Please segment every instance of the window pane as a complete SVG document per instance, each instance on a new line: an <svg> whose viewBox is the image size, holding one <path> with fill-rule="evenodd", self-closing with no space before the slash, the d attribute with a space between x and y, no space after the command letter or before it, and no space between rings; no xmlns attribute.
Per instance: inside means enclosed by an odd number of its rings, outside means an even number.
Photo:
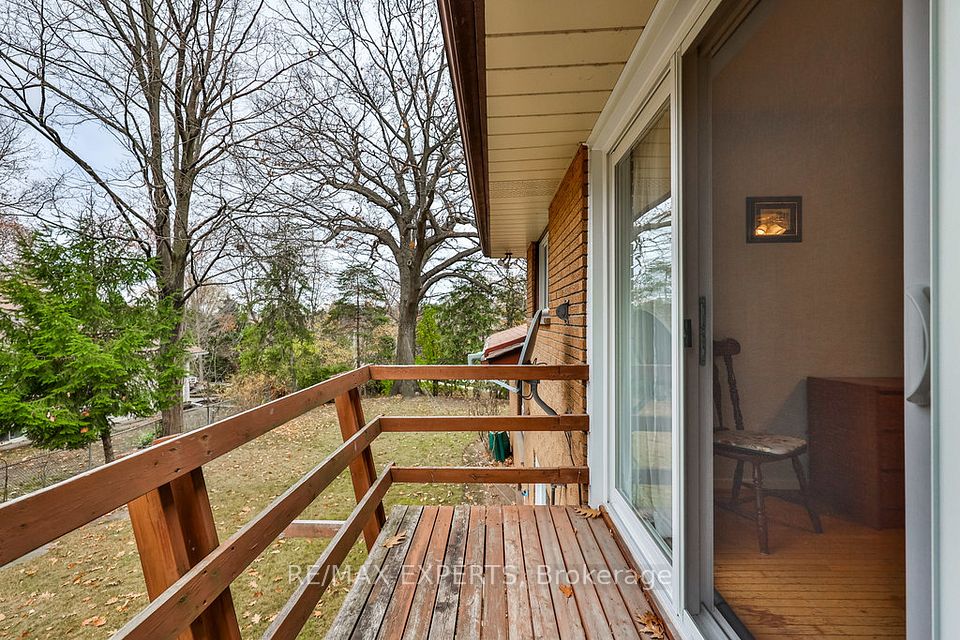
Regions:
<svg viewBox="0 0 960 640"><path fill-rule="evenodd" d="M618 361L617 486L658 540L668 549L672 543L672 338L671 334L672 284L672 226L673 216L671 186L670 119L668 110L664 110L642 136L630 153L617 167L618 217L618 323L619 357Z"/></svg>

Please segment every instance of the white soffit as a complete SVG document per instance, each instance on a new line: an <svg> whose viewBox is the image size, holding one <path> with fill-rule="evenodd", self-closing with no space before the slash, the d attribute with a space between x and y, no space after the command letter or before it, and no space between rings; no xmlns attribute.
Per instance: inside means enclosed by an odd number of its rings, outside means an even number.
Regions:
<svg viewBox="0 0 960 640"><path fill-rule="evenodd" d="M490 228L491 255L501 256L508 252L523 257L528 243L539 238L547 223L547 208L579 145L587 139L654 7L656 0L487 0L484 4Z"/></svg>

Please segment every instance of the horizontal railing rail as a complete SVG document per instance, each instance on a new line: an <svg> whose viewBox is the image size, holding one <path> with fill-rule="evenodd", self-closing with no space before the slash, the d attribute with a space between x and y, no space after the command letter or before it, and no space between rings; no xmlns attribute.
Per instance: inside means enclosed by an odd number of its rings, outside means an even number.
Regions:
<svg viewBox="0 0 960 640"><path fill-rule="evenodd" d="M581 413L556 416L431 416L427 417L411 416L381 416L380 421L382 432L441 432L464 431L577 431L584 432L589 430L589 418Z"/></svg>
<svg viewBox="0 0 960 640"><path fill-rule="evenodd" d="M369 369L365 367L335 377L316 385L188 433L183 434L50 487L3 504L0 508L0 567L5 564L113 511L140 496L194 470L311 410L324 404L370 380Z"/></svg>
<svg viewBox="0 0 960 640"><path fill-rule="evenodd" d="M521 484L526 483L549 484L587 484L589 480L589 472L587 467L574 466L570 467L394 467L393 472L393 481L399 483L436 483L459 484L473 483L494 484Z"/></svg>
<svg viewBox="0 0 960 640"><path fill-rule="evenodd" d="M589 431L587 415L535 416L447 416L413 417L379 416L365 423L358 390L369 380L587 380L586 365L491 365L487 366L365 366L187 434L165 439L142 451L30 495L0 505L0 565L4 565L127 504L151 602L115 634L115 638L161 640L181 637L240 638L229 585L279 536L307 532L332 534L330 543L271 624L264 638L295 638L361 533L370 550L384 523L383 500L392 483L525 483L588 484L590 471L585 467L520 468L516 467L397 467L389 464L377 475L370 447L382 432L495 431ZM219 544L202 471L203 465L334 399L344 443L224 542ZM346 521L301 521L295 520L336 477L349 468L358 504Z"/></svg>
<svg viewBox="0 0 960 640"><path fill-rule="evenodd" d="M371 365L369 369L372 380L560 380L588 380L588 365L408 365Z"/></svg>

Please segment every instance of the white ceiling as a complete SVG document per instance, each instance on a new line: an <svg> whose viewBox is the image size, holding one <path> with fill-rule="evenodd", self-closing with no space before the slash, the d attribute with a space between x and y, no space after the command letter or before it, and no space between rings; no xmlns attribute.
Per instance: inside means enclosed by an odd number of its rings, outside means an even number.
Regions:
<svg viewBox="0 0 960 640"><path fill-rule="evenodd" d="M580 144L588 137L657 0L485 0L485 39L490 228L491 255L501 256L508 252L523 257L528 243L539 238L547 222L547 206Z"/></svg>

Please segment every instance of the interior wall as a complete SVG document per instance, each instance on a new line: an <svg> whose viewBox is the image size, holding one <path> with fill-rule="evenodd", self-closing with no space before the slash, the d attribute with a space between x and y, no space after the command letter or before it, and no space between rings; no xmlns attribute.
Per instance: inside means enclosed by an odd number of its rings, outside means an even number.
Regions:
<svg viewBox="0 0 960 640"><path fill-rule="evenodd" d="M734 359L746 428L805 437L807 429L805 379L809 376L901 376L902 368L902 148L901 9L897 0L765 0L719 55L711 70L714 243L714 337L734 337L742 343L742 353ZM746 197L750 196L796 196L803 196L802 243L746 244ZM789 465L771 465L771 484L795 485ZM730 475L723 465L718 466L718 477Z"/></svg>

